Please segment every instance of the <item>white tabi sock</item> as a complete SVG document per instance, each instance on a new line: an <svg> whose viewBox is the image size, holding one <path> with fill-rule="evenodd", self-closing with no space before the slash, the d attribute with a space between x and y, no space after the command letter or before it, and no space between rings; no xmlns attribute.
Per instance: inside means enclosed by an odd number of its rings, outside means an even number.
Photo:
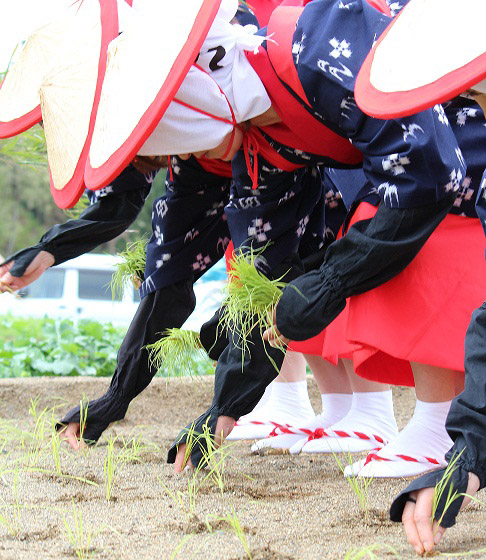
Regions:
<svg viewBox="0 0 486 560"><path fill-rule="evenodd" d="M316 416L304 424L300 425L293 425L292 430L301 429L299 430L313 431L319 428L326 428L345 416L351 407L352 398L351 394L334 393L332 394L321 394L322 408L322 413ZM252 452L257 453L261 452L264 448L279 449L290 449L290 453L299 453L301 448L307 440L308 436L304 431L298 431L298 433L282 433L276 436L267 438L254 443L251 448ZM292 450L302 441L298 450ZM280 433L278 427L275 432Z"/></svg>
<svg viewBox="0 0 486 560"><path fill-rule="evenodd" d="M414 476L446 465L444 455L452 447L453 443L445 428L445 422L452 401L429 403L417 400L414 414L407 425L394 440L376 453L377 457L382 457L390 460L386 461L372 460L359 471L359 476L368 477L399 477ZM421 461L408 460L398 457L400 455Z"/></svg>
<svg viewBox="0 0 486 560"><path fill-rule="evenodd" d="M294 426L305 423L315 416L309 397L307 389L307 380L293 382L272 382L272 390L269 399L264 405L247 416L244 424L238 423L229 435L227 440L254 439L266 438L278 424Z"/></svg>
<svg viewBox="0 0 486 560"><path fill-rule="evenodd" d="M303 446L302 451L307 453L354 452L364 451L379 448L396 437L398 431L393 410L392 391L388 390L379 392L359 392L353 393L352 405L350 411L343 419L332 425L326 430L331 436L310 440ZM349 433L351 437L344 435Z"/></svg>

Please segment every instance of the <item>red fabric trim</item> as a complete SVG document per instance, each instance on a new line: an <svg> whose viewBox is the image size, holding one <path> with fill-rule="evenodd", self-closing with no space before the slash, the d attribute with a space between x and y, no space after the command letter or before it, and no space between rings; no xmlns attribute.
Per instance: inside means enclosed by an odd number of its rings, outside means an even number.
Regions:
<svg viewBox="0 0 486 560"><path fill-rule="evenodd" d="M10 121L0 122L0 138L6 138L14 136L23 132L41 121L42 118L40 104L36 108L22 116Z"/></svg>
<svg viewBox="0 0 486 560"><path fill-rule="evenodd" d="M285 87L273 67L265 50L261 46L257 54L247 52L247 57L253 68L257 72L265 87L274 108L283 122L273 125L260 128L278 142L298 150L330 158L340 163L357 164L362 161L362 154L347 139L340 136L315 119ZM278 8L292 10L291 14L295 15L293 8ZM291 58L291 51L283 53Z"/></svg>
<svg viewBox="0 0 486 560"><path fill-rule="evenodd" d="M202 157L197 160L203 169L209 172L219 176L228 178L232 178L232 171L231 162L228 162L217 159L210 159Z"/></svg>
<svg viewBox="0 0 486 560"><path fill-rule="evenodd" d="M384 92L375 88L371 83L370 76L376 50L388 33L397 19L402 15L402 11L385 30L366 58L357 77L355 89L355 97L358 105L363 112L375 117L385 119L411 115L453 98L474 85L486 77L486 53L483 54L461 67L424 86L410 90L393 92Z"/></svg>
<svg viewBox="0 0 486 560"><path fill-rule="evenodd" d="M297 71L292 57L286 56L292 49L293 37L295 30L297 21L303 11L303 7L282 7L274 10L270 18L268 29L268 34L270 38L267 42L267 51L271 62L280 79L286 84L309 106L311 106L298 78Z"/></svg>
<svg viewBox="0 0 486 560"><path fill-rule="evenodd" d="M96 190L106 185L116 177L128 164L135 156L140 148L156 127L179 88L202 45L219 8L220 0L204 0L185 44L172 66L171 70L155 99L147 109L130 135L119 149L103 164L98 168L92 167L89 158L86 165L85 178L86 185L92 190Z"/></svg>
<svg viewBox="0 0 486 560"><path fill-rule="evenodd" d="M88 129L87 136L77 164L71 178L62 189L55 189L50 171L50 187L51 193L57 206L61 208L69 208L75 205L81 196L85 189L84 178L84 173L94 128L97 111L101 94L102 85L106 69L108 44L119 34L117 3L116 0L100 0L101 38L100 52L98 66L98 75Z"/></svg>
<svg viewBox="0 0 486 560"><path fill-rule="evenodd" d="M392 15L389 7L385 0L367 0L369 5L376 9L378 11L388 16L388 17L392 17Z"/></svg>

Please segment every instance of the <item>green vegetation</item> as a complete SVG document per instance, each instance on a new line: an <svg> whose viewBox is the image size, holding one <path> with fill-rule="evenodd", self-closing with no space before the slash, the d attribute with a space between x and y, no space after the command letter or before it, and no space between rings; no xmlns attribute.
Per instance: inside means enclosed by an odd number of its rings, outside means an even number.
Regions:
<svg viewBox="0 0 486 560"><path fill-rule="evenodd" d="M0 377L26 377L46 375L73 375L112 376L116 363L116 353L125 331L108 324L102 324L91 321L81 321L76 324L69 320L35 319L15 318L7 315L0 318L0 337L3 341L0 351Z"/></svg>
<svg viewBox="0 0 486 560"><path fill-rule="evenodd" d="M125 250L117 254L123 260L115 266L115 270L110 285L114 299L121 299L124 291L126 287L132 284L138 289L143 281L146 259L146 246L149 238L145 235L141 239L127 244Z"/></svg>
<svg viewBox="0 0 486 560"><path fill-rule="evenodd" d="M267 328L271 327L271 316L286 284L279 279L271 280L258 271L258 259L261 259L261 251L257 252L251 250L247 252L241 252L235 255L230 262L229 280L225 288L226 295L223 305L223 313L221 321L222 328L235 333L239 339L243 356L249 349L249 337L255 329L262 334Z"/></svg>
<svg viewBox="0 0 486 560"><path fill-rule="evenodd" d="M187 375L191 376L199 372L200 367L194 368L194 363L199 364L203 367L212 368L212 363L201 344L199 333L189 330L174 328L167 329L160 340L146 347L149 352L149 358L151 366L159 370L164 367L167 371L168 375Z"/></svg>

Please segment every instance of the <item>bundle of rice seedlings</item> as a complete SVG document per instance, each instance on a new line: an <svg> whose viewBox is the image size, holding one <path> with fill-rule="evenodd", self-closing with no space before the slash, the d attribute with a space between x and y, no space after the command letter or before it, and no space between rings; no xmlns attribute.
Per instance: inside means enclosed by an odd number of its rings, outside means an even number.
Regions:
<svg viewBox="0 0 486 560"><path fill-rule="evenodd" d="M144 274L146 258L146 246L148 242L147 236L143 236L141 239L127 244L125 251L117 255L123 259L120 263L116 265L110 284L112 295L114 299L121 299L125 288L132 283L137 290L144 279Z"/></svg>
<svg viewBox="0 0 486 560"><path fill-rule="evenodd" d="M162 338L156 342L145 347L149 352L149 359L150 365L158 370L165 364L169 373L176 372L180 375L184 374L193 375L192 366L196 360L210 361L208 356L201 343L199 333L194 331L176 328L171 328L162 333Z"/></svg>
<svg viewBox="0 0 486 560"><path fill-rule="evenodd" d="M247 252L236 253L230 262L229 280L224 289L226 294L223 304L223 311L220 323L223 329L235 333L243 355L249 350L249 337L256 328L261 335L268 328L273 328L272 317L273 311L282 294L282 290L287 284L279 279L271 280L257 270L258 263L262 262L261 251L255 251L251 249Z"/></svg>

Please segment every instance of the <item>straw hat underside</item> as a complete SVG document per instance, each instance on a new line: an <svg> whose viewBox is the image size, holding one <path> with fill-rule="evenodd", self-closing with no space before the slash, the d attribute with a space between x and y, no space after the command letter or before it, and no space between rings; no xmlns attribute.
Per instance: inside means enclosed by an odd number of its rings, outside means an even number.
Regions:
<svg viewBox="0 0 486 560"><path fill-rule="evenodd" d="M412 0L394 22L387 34L376 49L370 75L370 82L377 90L387 93L413 90L434 82L444 76L463 66L486 52L486 35L484 28L486 21L486 1L479 0Z"/></svg>
<svg viewBox="0 0 486 560"><path fill-rule="evenodd" d="M84 12L80 11L70 29L69 40L64 45L53 69L45 78L40 89L41 106L44 124L51 177L53 186L57 190L62 190L72 178L75 171L88 136L90 119L95 95L98 72L102 32L99 3L97 0L84 0L83 5Z"/></svg>
<svg viewBox="0 0 486 560"><path fill-rule="evenodd" d="M0 89L0 122L8 122L21 117L33 110L39 105L39 88L46 73L50 70L66 31L62 21L56 21L34 32L28 39L16 62L10 69Z"/></svg>

